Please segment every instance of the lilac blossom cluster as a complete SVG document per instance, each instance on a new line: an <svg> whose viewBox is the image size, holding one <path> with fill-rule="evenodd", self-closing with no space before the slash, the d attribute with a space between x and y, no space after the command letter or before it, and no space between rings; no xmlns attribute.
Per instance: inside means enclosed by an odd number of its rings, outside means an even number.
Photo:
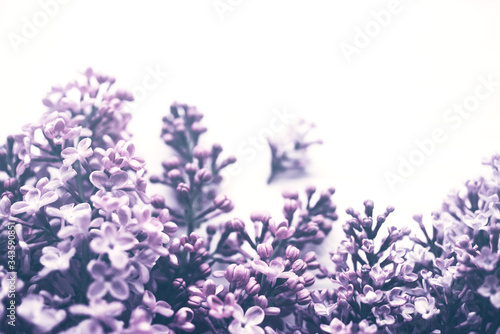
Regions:
<svg viewBox="0 0 500 334"><path fill-rule="evenodd" d="M365 201L363 213L347 208L349 218L343 225L343 234L331 252L331 263L320 262L316 249L323 245L338 218L332 197L336 189L318 190L311 185L301 192L284 191L282 214L274 217L264 212L255 212L247 220L229 216L235 205L226 195L220 193L221 171L236 161L233 156L224 156L221 144L205 145L202 136L207 130L202 122L203 116L195 107L174 102L163 122L161 138L169 148L161 176L150 176L150 182L164 185L162 195L145 193L148 182L144 159L137 155L127 128L131 115L124 111L124 104L134 99L130 93L115 88L115 79L88 69L81 79L62 87L54 87L43 101L48 109L39 121L25 126L21 134L8 137L6 144L0 148L0 244L7 245L8 233L7 224L15 223L17 276L16 295L18 320L15 330L19 333L121 333L125 334L180 333L258 333L262 334L303 333L500 333L500 276L499 245L500 223L500 155L486 162L492 168L492 177L467 182L466 187L450 195L440 210L433 215L427 227L421 214L414 216L416 231L387 223L394 208L390 207L376 215L373 201ZM9 282L7 247L0 250L0 329L9 330L5 317ZM300 150L309 145L301 137L289 143Z"/></svg>
<svg viewBox="0 0 500 334"><path fill-rule="evenodd" d="M136 153L126 128L131 116L122 109L125 103L134 99L128 92L115 88L115 79L88 69L80 79L61 87L54 87L42 102L48 109L38 122L26 125L21 134L9 136L5 145L0 148L0 170L2 175L0 209L2 228L0 243L7 245L6 222L15 222L17 246L16 257L18 288L16 294L18 322L15 328L16 333L106 333L144 333L169 329L152 323L154 315L173 317L176 324L183 325L182 312L174 314L169 305L162 301L156 302L152 296L151 271L160 257L170 253L166 247L178 226L171 221L167 209L153 215L146 192L145 163ZM4 317L6 296L7 254L3 249L0 255L2 278L2 321L2 330L9 329Z"/></svg>
<svg viewBox="0 0 500 334"><path fill-rule="evenodd" d="M200 136L206 129L201 123L203 116L195 107L174 103L170 109L170 113L163 120L162 138L173 154L163 162L163 175L152 177L152 182L165 184L175 196L167 201L162 196L154 196L152 203L158 209L167 209L183 233L176 243L178 255L176 263L168 262L153 269L153 276L158 278L157 297L168 301L174 309L182 307L190 311L190 326L184 327L184 331L223 333L263 333L282 329L286 331L285 318L297 313L299 308L303 308L311 302L309 287L315 283L315 273L320 266L315 252L305 250L323 242L337 217L336 208L331 199L335 190L331 188L319 193L312 187L307 188L303 197L296 192L284 192L283 218L275 219L264 213L254 213L247 222L238 218L223 219L223 215L233 210L233 203L224 195L218 193L218 185L221 181L220 170L235 162L235 157L220 158L222 147L216 144L207 149L201 145Z"/></svg>

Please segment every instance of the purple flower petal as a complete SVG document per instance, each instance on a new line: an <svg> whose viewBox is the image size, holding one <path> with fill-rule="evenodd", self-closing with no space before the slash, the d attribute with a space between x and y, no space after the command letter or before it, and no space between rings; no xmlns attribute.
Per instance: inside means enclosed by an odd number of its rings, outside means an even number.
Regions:
<svg viewBox="0 0 500 334"><path fill-rule="evenodd" d="M119 300L124 300L128 299L130 291L129 290L128 286L125 281L116 279L111 282L109 291L112 297L113 297Z"/></svg>
<svg viewBox="0 0 500 334"><path fill-rule="evenodd" d="M258 306L253 306L249 308L245 314L246 320L246 324L249 325L258 325L264 321L265 315L264 311Z"/></svg>
<svg viewBox="0 0 500 334"><path fill-rule="evenodd" d="M95 300L103 298L106 295L107 291L106 283L104 281L98 280L93 282L92 282L88 288L87 293L88 300L89 299L93 299Z"/></svg>
<svg viewBox="0 0 500 334"><path fill-rule="evenodd" d="M89 179L94 186L99 189L105 189L105 185L108 183L109 179L107 175L103 172L99 171L96 171L92 172Z"/></svg>

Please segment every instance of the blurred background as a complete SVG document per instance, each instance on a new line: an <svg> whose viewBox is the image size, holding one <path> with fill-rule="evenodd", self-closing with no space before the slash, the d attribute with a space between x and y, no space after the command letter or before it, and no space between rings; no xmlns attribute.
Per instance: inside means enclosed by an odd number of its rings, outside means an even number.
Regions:
<svg viewBox="0 0 500 334"><path fill-rule="evenodd" d="M64 84L89 67L117 78L117 86L132 90L139 101L129 107L134 116L130 126L138 152L145 158L152 174L161 170L160 163L166 151L160 139L161 119L173 101L195 105L204 113L209 132L204 140L223 144L226 153L236 155L241 161L226 183L224 192L236 202L236 215L246 219L252 210L264 209L281 215L281 191L316 184L321 190L333 185L337 190L335 197L343 221L346 207L362 208L363 199L374 199L378 215L388 204L396 207L392 223L409 225L413 214L422 213L426 216L439 207L448 191L487 171L480 162L499 150L500 138L500 2L492 0L415 1L403 0L334 2L326 0L310 2L289 0L265 1L234 0L176 1L139 1L55 0L25 1L1 0L0 5L0 96L1 106L0 137L20 131L22 125L36 120L44 110L41 99L53 84ZM266 146L259 143L248 153L252 140L271 131L278 114L304 118L317 124L316 136L324 139L324 144L311 149L309 174L302 179L277 181L267 188L270 154Z"/></svg>

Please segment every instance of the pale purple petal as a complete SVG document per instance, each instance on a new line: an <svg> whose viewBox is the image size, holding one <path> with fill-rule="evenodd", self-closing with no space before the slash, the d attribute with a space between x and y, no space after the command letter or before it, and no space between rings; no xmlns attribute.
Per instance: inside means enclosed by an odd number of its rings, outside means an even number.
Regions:
<svg viewBox="0 0 500 334"><path fill-rule="evenodd" d="M245 315L246 317L246 324L249 325L253 326L254 325L258 325L264 321L265 315L264 311L258 306L251 306L247 311Z"/></svg>
<svg viewBox="0 0 500 334"><path fill-rule="evenodd" d="M87 293L87 297L90 299L99 299L103 298L106 294L108 289L107 290L106 284L104 281L98 280L93 282L92 282L88 288Z"/></svg>
<svg viewBox="0 0 500 334"><path fill-rule="evenodd" d="M119 300L124 300L128 299L129 295L129 290L128 286L125 281L117 279L116 279L111 282L109 291L112 297L113 297Z"/></svg>
<svg viewBox="0 0 500 334"><path fill-rule="evenodd" d="M90 178L91 183L97 188L102 189L104 189L109 180L108 176L103 172L99 171L95 171L91 173Z"/></svg>

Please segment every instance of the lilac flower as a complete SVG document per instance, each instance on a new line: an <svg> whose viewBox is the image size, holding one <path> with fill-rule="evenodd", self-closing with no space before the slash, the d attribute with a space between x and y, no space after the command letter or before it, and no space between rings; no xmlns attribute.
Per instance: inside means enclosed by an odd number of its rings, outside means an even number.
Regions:
<svg viewBox="0 0 500 334"><path fill-rule="evenodd" d="M361 302L366 304L371 305L380 301L384 296L382 291L378 290L374 291L374 290L371 286L367 285L363 287L363 294L358 295Z"/></svg>
<svg viewBox="0 0 500 334"><path fill-rule="evenodd" d="M289 227L289 223L286 219L277 224L273 219L269 219L269 227L271 231L276 237L276 238L281 240L290 238L295 232L295 227Z"/></svg>
<svg viewBox="0 0 500 334"><path fill-rule="evenodd" d="M135 147L133 143L129 141L120 140L116 145L114 149L110 149L106 152L106 156L103 160L103 164L108 171L112 171L111 170L110 166L113 165L119 168L123 168L127 166L136 171L141 170L145 165L145 160L135 155Z"/></svg>
<svg viewBox="0 0 500 334"><path fill-rule="evenodd" d="M103 328L102 327L99 322L93 319L86 319L82 321L78 324L79 325L70 328L66 331L60 332L60 334L85 334L89 333L98 334L103 334L105 333Z"/></svg>
<svg viewBox="0 0 500 334"><path fill-rule="evenodd" d="M226 269L224 273L224 277L226 278L228 282L233 283L238 287L243 287L248 283L250 276L250 270L246 268L242 265L230 264Z"/></svg>
<svg viewBox="0 0 500 334"><path fill-rule="evenodd" d="M61 153L61 155L64 159L63 163L66 166L70 166L77 160L81 162L92 155L93 151L91 147L92 142L90 138L83 138L78 144L76 148L72 147L65 148Z"/></svg>
<svg viewBox="0 0 500 334"><path fill-rule="evenodd" d="M468 226L475 230L483 229L486 225L488 222L490 214L489 213L485 213L478 210L479 211L477 211L473 213L467 213L463 218L463 222Z"/></svg>
<svg viewBox="0 0 500 334"><path fill-rule="evenodd" d="M93 260L91 260L88 265L88 270L94 280L90 285L87 292L87 297L91 300L98 300L104 297L108 293L113 297L119 300L124 300L128 299L130 292L126 279L129 275L129 271L118 270L114 268L109 268L104 262Z"/></svg>
<svg viewBox="0 0 500 334"><path fill-rule="evenodd" d="M315 128L314 124L303 119L299 119L292 123L284 134L272 136L268 138L268 142L271 152L271 171L267 183L271 183L277 175L286 173L292 175L295 173L299 174L304 172L308 160L306 154L309 147L315 144L322 144L321 140L309 138L311 130Z"/></svg>
<svg viewBox="0 0 500 334"><path fill-rule="evenodd" d="M377 324L380 326L388 326L394 324L396 320L394 316L392 315L391 314L391 310L389 306L387 305L381 305L383 306L373 308L372 313L375 315Z"/></svg>
<svg viewBox="0 0 500 334"><path fill-rule="evenodd" d="M287 279L296 275L292 272L285 272L285 267L282 263L277 260L272 260L269 265L265 262L260 260L255 260L251 262L253 269L265 275L271 282L273 287L276 283L277 279L284 278L282 279Z"/></svg>
<svg viewBox="0 0 500 334"><path fill-rule="evenodd" d="M490 299L490 301L495 308L500 308L500 280L494 275L487 275L484 282L478 289L477 292L484 297Z"/></svg>
<svg viewBox="0 0 500 334"><path fill-rule="evenodd" d="M383 285L386 279L392 274L393 270L390 268L386 268L382 269L379 264L376 264L375 266L371 268L369 275L371 277L377 287L378 286Z"/></svg>
<svg viewBox="0 0 500 334"><path fill-rule="evenodd" d="M429 283L430 284L434 286L438 286L448 291L451 287L453 283L454 277L454 275L448 270L444 270L442 275L440 275L436 274L435 277L430 278L428 279Z"/></svg>
<svg viewBox="0 0 500 334"><path fill-rule="evenodd" d="M59 169L52 173L53 175L50 182L49 190L55 190L66 185L67 185L68 181L74 178L77 174L77 172L71 167L73 166L66 166L62 165Z"/></svg>
<svg viewBox="0 0 500 334"><path fill-rule="evenodd" d="M314 306L314 310L316 314L320 316L329 317L338 306L337 304L333 304L326 306L323 304L319 303L315 303Z"/></svg>
<svg viewBox="0 0 500 334"><path fill-rule="evenodd" d="M359 324L359 334L376 334L378 329L376 324L369 324L369 322L365 319L363 319Z"/></svg>
<svg viewBox="0 0 500 334"><path fill-rule="evenodd" d="M61 145L64 141L76 138L81 132L81 127L72 128L65 125L65 120L61 118L58 118L54 121L46 124L45 129L44 127L44 132L47 138L53 140L53 143L57 145Z"/></svg>
<svg viewBox="0 0 500 334"><path fill-rule="evenodd" d="M174 326L178 328L187 332L192 332L195 330L195 326L191 323L194 317L194 313L190 308L184 307L177 311L174 317Z"/></svg>
<svg viewBox="0 0 500 334"><path fill-rule="evenodd" d="M323 331L327 333L344 334L350 334L351 330L352 324L346 325L343 322L336 318L334 318L328 325L324 324L321 324L320 327Z"/></svg>
<svg viewBox="0 0 500 334"><path fill-rule="evenodd" d="M228 328L228 329L231 334L265 334L264 330L259 326L264 320L265 316L264 312L261 308L257 306L253 306L249 308L245 313L239 304L234 304L233 319Z"/></svg>
<svg viewBox="0 0 500 334"><path fill-rule="evenodd" d="M90 219L91 211L91 206L87 203L81 203L76 205L73 203L64 205L59 208L53 207L47 207L46 212L49 216L58 217L63 219L70 224L74 225L78 219L82 216L89 216Z"/></svg>
<svg viewBox="0 0 500 334"><path fill-rule="evenodd" d="M129 205L129 196L114 197L113 195L94 195L90 197L90 198L95 208L102 209L104 213L108 213L109 214L115 211L124 206Z"/></svg>
<svg viewBox="0 0 500 334"><path fill-rule="evenodd" d="M401 248L396 247L396 244L393 244L390 248L390 252L388 258L388 259L397 264L400 264L404 262L404 258L403 258L406 253L406 250Z"/></svg>
<svg viewBox="0 0 500 334"><path fill-rule="evenodd" d="M38 332L43 333L49 332L66 318L66 312L63 310L58 310L45 305L43 297L40 295L31 294L23 298L22 302L17 309L17 313L26 321L34 325Z"/></svg>
<svg viewBox="0 0 500 334"><path fill-rule="evenodd" d="M422 318L427 320L430 319L436 315L440 313L440 310L435 307L435 298L433 297L417 297L415 300L414 304L416 312L420 313L422 316Z"/></svg>
<svg viewBox="0 0 500 334"><path fill-rule="evenodd" d="M95 187L99 189L98 196L102 196L106 193L111 193L115 197L121 197L127 194L122 190L127 188L129 180L129 177L127 173L123 171L120 171L108 177L104 172L98 171L94 171L90 176L90 180Z"/></svg>
<svg viewBox="0 0 500 334"><path fill-rule="evenodd" d="M497 253L493 253L490 247L486 246L484 246L481 250L480 254L479 254L472 260L477 267L483 269L487 271L492 271L495 269L499 259L499 254Z"/></svg>
<svg viewBox="0 0 500 334"><path fill-rule="evenodd" d="M167 302L163 301L156 301L156 299L153 293L149 291L145 291L144 293L142 302L146 306L151 310L151 312L160 314L168 318L172 317L174 315L174 311L172 310L170 305Z"/></svg>
<svg viewBox="0 0 500 334"><path fill-rule="evenodd" d="M400 270L398 275L400 279L401 279L407 282L413 282L417 280L418 279L418 275L414 273L413 272L413 266L410 264L403 264L401 265L400 266Z"/></svg>
<svg viewBox="0 0 500 334"><path fill-rule="evenodd" d="M121 334L137 334L162 333L173 334L173 331L168 328L167 326L159 324L152 324L152 317L149 312L142 308L138 307L132 311L130 316L129 325L127 329L120 331Z"/></svg>
<svg viewBox="0 0 500 334"><path fill-rule="evenodd" d="M45 267L39 272L39 276L43 277L47 275L53 271L67 271L70 267L70 262L71 258L75 255L76 249L69 244L65 245L59 243L59 248L54 247L50 246L45 247L42 251L43 254L40 259L40 263Z"/></svg>
<svg viewBox="0 0 500 334"><path fill-rule="evenodd" d="M42 195L41 191L36 188L31 190L24 195L24 200L16 203L12 204L11 208L11 212L15 215L19 214L24 213L31 215L39 211L43 207L57 201L58 197L56 193L52 191L49 191Z"/></svg>
<svg viewBox="0 0 500 334"><path fill-rule="evenodd" d="M387 294L387 298L390 306L393 307L398 307L404 305L407 301L401 293L402 293L402 289L400 287L396 287L392 289L391 289L389 293Z"/></svg>
<svg viewBox="0 0 500 334"><path fill-rule="evenodd" d="M207 303L210 309L209 315L217 319L221 319L228 318L232 316L235 308L235 298L233 293L228 293L224 299L223 303L217 296L213 295L208 296Z"/></svg>
<svg viewBox="0 0 500 334"><path fill-rule="evenodd" d="M118 326L117 321L114 319L118 317L125 311L125 306L121 302L115 301L109 303L102 299L91 299L88 305L79 304L71 305L69 308L69 312L76 315L84 315L89 316L92 320L96 320L112 328L117 328ZM97 327L96 323L88 323L90 327Z"/></svg>
<svg viewBox="0 0 500 334"><path fill-rule="evenodd" d="M138 242L133 235L128 232L122 230L118 230L115 224L107 222L102 225L100 230L91 230L94 237L90 244L91 249L98 254L108 254L110 260L113 266L118 269L124 269L128 263L128 258L127 251L133 248Z"/></svg>
<svg viewBox="0 0 500 334"><path fill-rule="evenodd" d="M411 315L415 312L415 308L413 304L412 304L407 303L399 307L399 311L405 322L406 321L410 321L412 320L412 316Z"/></svg>

